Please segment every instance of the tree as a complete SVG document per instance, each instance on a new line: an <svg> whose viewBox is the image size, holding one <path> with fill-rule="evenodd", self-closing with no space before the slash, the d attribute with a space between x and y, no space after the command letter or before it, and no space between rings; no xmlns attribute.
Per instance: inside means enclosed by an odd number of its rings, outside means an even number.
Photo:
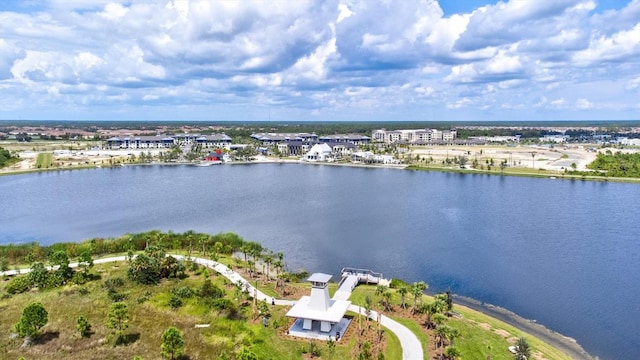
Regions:
<svg viewBox="0 0 640 360"><path fill-rule="evenodd" d="M423 281L419 281L421 282L414 282L412 285L411 290L412 294L414 297L414 302L412 310L414 314L417 308L418 300L421 299L424 292L428 287L428 285Z"/></svg>
<svg viewBox="0 0 640 360"><path fill-rule="evenodd" d="M529 359L531 355L531 351L530 346L528 342L524 337L520 337L516 342L516 352L514 356L515 360L524 360Z"/></svg>
<svg viewBox="0 0 640 360"><path fill-rule="evenodd" d="M31 270L28 275L28 280L29 278L30 283L36 286L40 289L45 289L49 276L48 271L45 267L41 262L32 263Z"/></svg>
<svg viewBox="0 0 640 360"><path fill-rule="evenodd" d="M132 260L128 271L128 275L130 279L142 284L150 285L151 284L157 284L160 280L160 264L157 259L146 254L140 254L133 260Z"/></svg>
<svg viewBox="0 0 640 360"><path fill-rule="evenodd" d="M94 265L93 259L90 252L87 250L85 250L80 253L79 258L78 266L82 268L85 274L89 273L88 272Z"/></svg>
<svg viewBox="0 0 640 360"><path fill-rule="evenodd" d="M127 304L122 302L117 302L112 304L110 310L108 314L107 324L107 328L112 329L113 333L116 337L116 345L120 343L123 339L124 331L128 328L128 324L129 316Z"/></svg>
<svg viewBox="0 0 640 360"><path fill-rule="evenodd" d="M444 353L448 360L454 360L458 357L462 355L461 354L460 350L453 346L450 346L446 348Z"/></svg>
<svg viewBox="0 0 640 360"><path fill-rule="evenodd" d="M401 305L403 309L406 309L405 298L408 292L408 290L406 286L402 286L396 291L399 293L401 297Z"/></svg>
<svg viewBox="0 0 640 360"><path fill-rule="evenodd" d="M63 284L73 276L73 270L69 266L69 259L67 253L61 250L55 252L51 255L49 260L52 266L58 268L55 270L55 274L59 279L62 284Z"/></svg>
<svg viewBox="0 0 640 360"><path fill-rule="evenodd" d="M41 303L30 303L23 311L20 321L14 326L19 335L25 337L36 338L39 334L40 329L48 323L48 313Z"/></svg>
<svg viewBox="0 0 640 360"><path fill-rule="evenodd" d="M178 329L172 326L165 330L162 335L161 354L164 357L168 357L173 360L177 356L181 356L183 352L184 341L182 335Z"/></svg>
<svg viewBox="0 0 640 360"><path fill-rule="evenodd" d="M82 337L89 337L91 333L91 326L87 319L83 316L81 315L77 317L76 324L76 328Z"/></svg>

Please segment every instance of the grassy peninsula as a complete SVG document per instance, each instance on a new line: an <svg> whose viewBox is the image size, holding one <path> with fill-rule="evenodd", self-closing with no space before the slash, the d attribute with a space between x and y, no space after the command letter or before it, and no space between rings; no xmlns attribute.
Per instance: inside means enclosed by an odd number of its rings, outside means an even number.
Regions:
<svg viewBox="0 0 640 360"><path fill-rule="evenodd" d="M306 271L289 272L283 254L271 251L231 233L212 235L189 232L181 234L153 231L140 234L129 234L113 239L94 239L80 243L62 243L42 247L38 243L0 246L0 264L5 275L0 290L0 323L5 324L0 331L0 358L56 359L63 355L67 359L157 359L161 357L185 359L356 359L401 359L401 347L395 336L361 314L348 313L354 320L340 343L293 339L285 334L292 321L285 316L288 308L254 300L251 293L214 271L187 259L198 257L212 259L228 266L271 297L295 300L309 293ZM426 359L437 359L443 353L450 359L481 358L514 359L508 348L522 337L531 347L531 356L537 359L570 359L567 355L520 330L468 308L450 303L447 294L424 296L425 282L409 284L394 279L389 287L365 285L356 288L349 300L367 309L381 311L410 329L421 340ZM48 314L46 324L25 337L13 324L22 323L23 310L34 303L41 304ZM172 329L184 344L169 342L164 334ZM109 256L123 256L122 261L101 263L100 259ZM30 274L6 275L26 268L31 268ZM188 260L177 260L164 254L181 254ZM76 260L79 266L73 269L68 266ZM330 290L335 292L336 284L331 284ZM180 350L174 354L166 349Z"/></svg>

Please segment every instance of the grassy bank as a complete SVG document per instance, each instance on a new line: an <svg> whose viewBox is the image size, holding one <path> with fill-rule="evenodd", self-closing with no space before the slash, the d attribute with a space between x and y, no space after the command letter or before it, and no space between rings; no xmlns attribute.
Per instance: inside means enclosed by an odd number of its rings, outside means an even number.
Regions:
<svg viewBox="0 0 640 360"><path fill-rule="evenodd" d="M431 165L411 165L405 168L408 170L433 171L469 174L480 174L502 176L537 177L538 178L549 178L574 181L578 180L583 181L613 182L640 183L640 178L629 178L611 177L597 176L575 175L566 174L562 172L541 169L521 168L506 168L503 170L494 170L470 169L448 166L443 166L436 164Z"/></svg>

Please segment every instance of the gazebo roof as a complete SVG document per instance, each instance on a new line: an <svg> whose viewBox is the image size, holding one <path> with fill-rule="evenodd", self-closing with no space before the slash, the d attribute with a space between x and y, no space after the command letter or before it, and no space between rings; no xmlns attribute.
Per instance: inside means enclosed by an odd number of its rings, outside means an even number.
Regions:
<svg viewBox="0 0 640 360"><path fill-rule="evenodd" d="M332 277L333 276L328 274L322 273L313 273L306 281L313 282L328 283Z"/></svg>
<svg viewBox="0 0 640 360"><path fill-rule="evenodd" d="M331 300L331 307L325 311L321 311L309 309L310 296L304 296L287 312L286 316L290 317L308 319L320 321L326 321L336 323L340 321L343 317L351 303L350 301L344 300Z"/></svg>

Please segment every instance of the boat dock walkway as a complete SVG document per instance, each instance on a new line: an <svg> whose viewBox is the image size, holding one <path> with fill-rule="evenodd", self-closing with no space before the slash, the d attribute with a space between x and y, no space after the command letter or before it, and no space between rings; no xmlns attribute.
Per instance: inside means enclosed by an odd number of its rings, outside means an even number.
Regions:
<svg viewBox="0 0 640 360"><path fill-rule="evenodd" d="M341 300L348 300L354 288L360 283L373 284L377 284L389 286L389 280L383 278L382 273L378 273L368 269L346 268L341 269L341 279L338 289L332 299Z"/></svg>

